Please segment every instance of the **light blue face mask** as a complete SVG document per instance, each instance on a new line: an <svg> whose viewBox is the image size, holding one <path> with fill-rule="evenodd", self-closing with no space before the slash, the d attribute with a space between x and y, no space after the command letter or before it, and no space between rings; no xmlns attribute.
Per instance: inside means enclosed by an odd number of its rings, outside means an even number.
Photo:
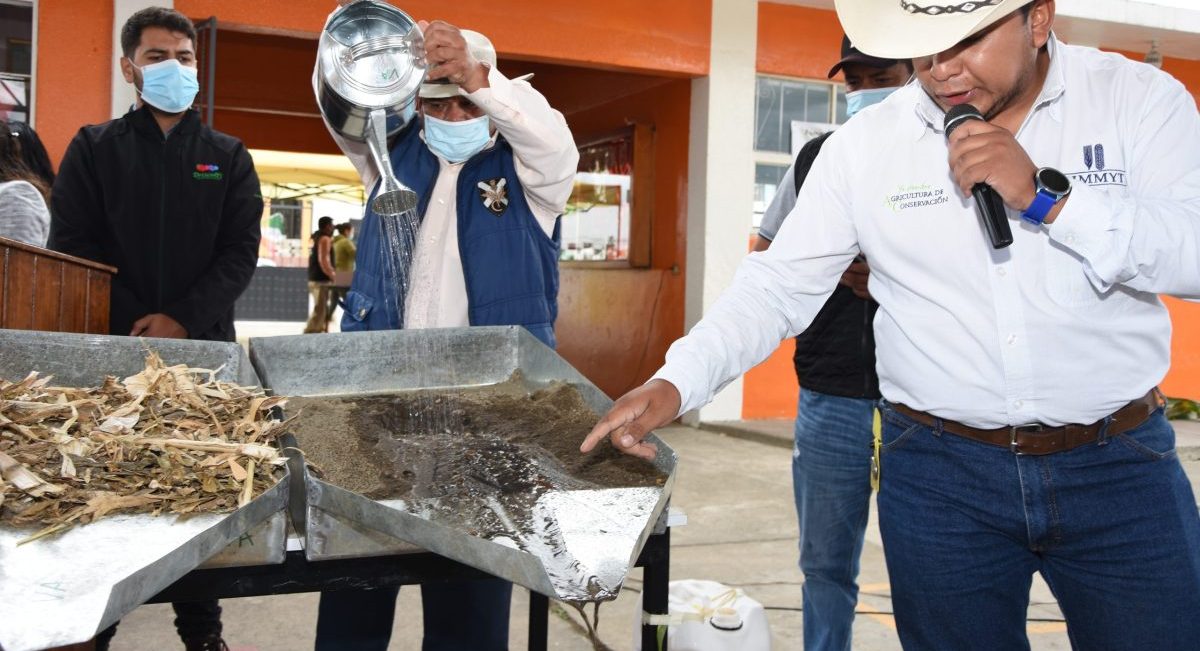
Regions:
<svg viewBox="0 0 1200 651"><path fill-rule="evenodd" d="M847 118L851 117L864 108L879 103L900 87L886 87L888 88L866 89L846 93L847 111Z"/></svg>
<svg viewBox="0 0 1200 651"><path fill-rule="evenodd" d="M143 101L168 114L176 114L187 110L192 104L199 90L196 68L184 66L176 59L169 59L139 68L142 74L142 86L140 90Z"/></svg>
<svg viewBox="0 0 1200 651"><path fill-rule="evenodd" d="M424 115L424 128L425 142L433 152L451 163L458 163L468 159L483 149L490 141L490 122L487 115L468 120L453 122L442 120Z"/></svg>

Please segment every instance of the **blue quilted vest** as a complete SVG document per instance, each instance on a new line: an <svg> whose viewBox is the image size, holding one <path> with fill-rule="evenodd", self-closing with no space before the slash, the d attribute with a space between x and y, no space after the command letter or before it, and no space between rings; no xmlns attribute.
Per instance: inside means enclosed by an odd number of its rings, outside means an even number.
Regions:
<svg viewBox="0 0 1200 651"><path fill-rule="evenodd" d="M494 147L478 153L466 162L460 172L457 187L457 234L468 299L470 325L522 325L547 345L555 347L554 324L557 314L559 226L556 222L553 238L547 237L527 203L515 169L511 146L499 136ZM385 286L396 284L395 278L389 280L384 256L389 254L381 228L381 218L369 207L379 188L378 182L371 194L359 232L355 272L346 300L341 329L347 331L395 329L401 326L404 298L385 300ZM419 137L420 125L415 119L398 137L390 152L391 164L398 179L418 194L418 214L424 216L440 169L439 161ZM496 188L502 178L507 204L501 208L494 200L497 192L486 193L479 185ZM484 204L490 196L493 208Z"/></svg>

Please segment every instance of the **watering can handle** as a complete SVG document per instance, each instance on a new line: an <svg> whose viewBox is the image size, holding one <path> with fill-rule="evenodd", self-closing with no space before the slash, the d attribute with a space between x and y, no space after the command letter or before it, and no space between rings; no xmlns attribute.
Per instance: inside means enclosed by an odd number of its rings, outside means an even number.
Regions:
<svg viewBox="0 0 1200 651"><path fill-rule="evenodd" d="M411 52L419 65L424 66L423 40L418 29L414 29L406 35L389 35L372 38L353 45L346 53L345 57L347 61L357 61L361 59L388 51L405 52ZM416 39L411 38L414 31L417 35Z"/></svg>

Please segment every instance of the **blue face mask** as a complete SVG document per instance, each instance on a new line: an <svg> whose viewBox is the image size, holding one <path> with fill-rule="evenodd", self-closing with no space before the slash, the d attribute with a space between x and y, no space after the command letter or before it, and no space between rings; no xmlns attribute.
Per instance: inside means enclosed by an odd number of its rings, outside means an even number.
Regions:
<svg viewBox="0 0 1200 651"><path fill-rule="evenodd" d="M425 142L433 152L451 163L458 163L468 159L483 149L490 141L490 122L488 116L462 121L451 122L424 115L424 128Z"/></svg>
<svg viewBox="0 0 1200 651"><path fill-rule="evenodd" d="M888 87L883 88L859 90L846 93L847 109L847 118L851 117L864 108L879 103L900 87Z"/></svg>
<svg viewBox="0 0 1200 651"><path fill-rule="evenodd" d="M196 68L184 66L176 59L170 59L141 67L142 79L141 96L143 101L168 114L176 114L187 110L192 104L199 89Z"/></svg>

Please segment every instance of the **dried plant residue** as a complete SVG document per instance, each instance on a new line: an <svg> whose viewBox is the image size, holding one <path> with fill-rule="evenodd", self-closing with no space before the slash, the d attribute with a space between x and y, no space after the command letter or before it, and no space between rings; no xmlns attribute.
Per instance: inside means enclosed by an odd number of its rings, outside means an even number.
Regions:
<svg viewBox="0 0 1200 651"><path fill-rule="evenodd" d="M271 416L271 408L285 404L285 399L265 396L261 390L216 380L217 371L167 365L152 351L142 372L120 381L109 376L100 388L57 387L35 373L18 382L0 380L0 526L42 527L25 542L116 513L180 514L233 511L276 483L276 468L286 461L273 444L285 424Z"/></svg>

